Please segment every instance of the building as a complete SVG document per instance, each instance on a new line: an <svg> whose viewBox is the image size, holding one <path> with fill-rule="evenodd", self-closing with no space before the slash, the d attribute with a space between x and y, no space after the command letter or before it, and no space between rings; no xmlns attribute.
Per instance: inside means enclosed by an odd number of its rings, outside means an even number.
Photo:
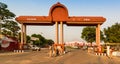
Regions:
<svg viewBox="0 0 120 64"><path fill-rule="evenodd" d="M19 49L19 44L16 38L11 37L2 35L0 35L0 40L1 38L0 45L0 50L3 51L13 51Z"/></svg>

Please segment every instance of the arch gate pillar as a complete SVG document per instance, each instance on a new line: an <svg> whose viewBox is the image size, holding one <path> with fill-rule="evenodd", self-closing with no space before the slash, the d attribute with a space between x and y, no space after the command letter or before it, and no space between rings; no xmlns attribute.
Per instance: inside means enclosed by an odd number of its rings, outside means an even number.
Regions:
<svg viewBox="0 0 120 64"><path fill-rule="evenodd" d="M20 47L18 48L22 49L24 43L25 45L26 43L26 25L22 23L21 26L21 38Z"/></svg>
<svg viewBox="0 0 120 64"><path fill-rule="evenodd" d="M97 46L100 46L100 24L97 24L96 29L96 42Z"/></svg>
<svg viewBox="0 0 120 64"><path fill-rule="evenodd" d="M59 22L55 22L55 24L56 32L55 30L56 35L55 40L55 44L63 44L64 40L63 37L64 39L63 32L63 23L64 22L60 21L60 34L59 33L59 23L58 25ZM58 36L60 35L60 37Z"/></svg>
<svg viewBox="0 0 120 64"><path fill-rule="evenodd" d="M19 44L19 49L22 50L24 40L23 33L23 27L24 29L23 24L22 22L21 27L21 42Z"/></svg>
<svg viewBox="0 0 120 64"><path fill-rule="evenodd" d="M59 33L58 28L58 22L57 21L55 22L56 32L55 30L56 35L55 40L55 44L58 44L59 40L59 38L58 31Z"/></svg>
<svg viewBox="0 0 120 64"><path fill-rule="evenodd" d="M60 44L63 44L64 42L63 37L64 39L63 34L63 22L61 20L60 25Z"/></svg>

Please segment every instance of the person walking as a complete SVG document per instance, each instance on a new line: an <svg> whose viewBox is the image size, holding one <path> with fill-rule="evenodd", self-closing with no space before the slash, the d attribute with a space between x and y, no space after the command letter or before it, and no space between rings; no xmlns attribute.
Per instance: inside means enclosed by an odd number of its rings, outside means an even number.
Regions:
<svg viewBox="0 0 120 64"><path fill-rule="evenodd" d="M49 57L52 57L53 53L53 46L51 44L49 47Z"/></svg>
<svg viewBox="0 0 120 64"><path fill-rule="evenodd" d="M109 58L112 59L113 55L112 57L113 49L111 46L110 51Z"/></svg>

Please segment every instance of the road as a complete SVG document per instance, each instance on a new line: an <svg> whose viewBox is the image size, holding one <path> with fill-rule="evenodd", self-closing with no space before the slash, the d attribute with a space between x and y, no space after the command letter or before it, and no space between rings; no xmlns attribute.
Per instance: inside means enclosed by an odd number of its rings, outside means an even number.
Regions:
<svg viewBox="0 0 120 64"><path fill-rule="evenodd" d="M112 58L114 59L109 59L108 57L104 56L97 56L93 54L88 53L85 51L79 49L75 50L71 50L71 51L63 55L55 57L48 57L48 49L45 49L38 52L36 51L31 52L33 51L21 53L12 53L14 52L10 53L12 52L8 53L0 53L0 64L120 64L120 58L114 57Z"/></svg>

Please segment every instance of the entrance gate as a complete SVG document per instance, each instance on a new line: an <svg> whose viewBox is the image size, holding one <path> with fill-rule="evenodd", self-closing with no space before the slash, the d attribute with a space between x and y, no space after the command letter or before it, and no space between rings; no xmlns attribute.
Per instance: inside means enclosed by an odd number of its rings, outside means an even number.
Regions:
<svg viewBox="0 0 120 64"><path fill-rule="evenodd" d="M64 44L63 31L63 24L66 24L72 26L89 26L87 25L92 26L96 26L96 42L99 47L100 43L100 28L101 24L105 22L106 19L103 17L93 16L95 17L91 16L69 16L67 8L62 4L58 2L59 3L54 4L50 9L49 14L48 16L20 16L15 19L21 24L21 44L26 44L26 25L54 25L55 23L55 29L56 27L55 34L56 32L55 44ZM60 43L59 40L59 34L58 32L59 28L58 26L60 23Z"/></svg>

